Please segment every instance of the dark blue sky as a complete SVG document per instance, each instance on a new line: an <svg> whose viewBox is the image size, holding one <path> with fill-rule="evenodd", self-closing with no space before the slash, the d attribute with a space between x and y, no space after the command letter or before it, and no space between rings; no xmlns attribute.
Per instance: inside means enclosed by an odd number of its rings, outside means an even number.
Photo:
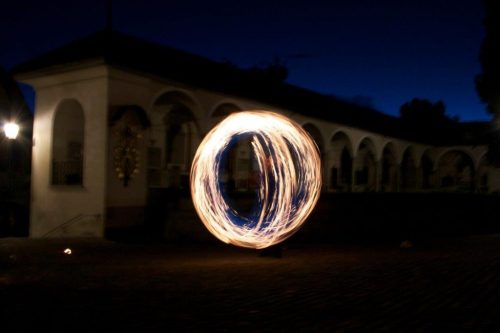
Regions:
<svg viewBox="0 0 500 333"><path fill-rule="evenodd" d="M389 114L397 115L401 104L415 97L444 101L449 115L458 115L461 120L486 120L490 119L478 98L474 86L474 77L480 70L478 55L484 32L482 24L483 10L480 0L428 0L392 1L386 0L300 1L206 1L176 0L168 1L114 0L114 26L117 30L188 51L219 61L227 60L243 68L271 61L277 56L286 63L290 71L288 82L316 91L349 99L358 96L358 100L371 102L375 108ZM8 67L103 28L105 20L106 2L94 0L80 1L19 1L3 5L0 15L0 65Z"/></svg>

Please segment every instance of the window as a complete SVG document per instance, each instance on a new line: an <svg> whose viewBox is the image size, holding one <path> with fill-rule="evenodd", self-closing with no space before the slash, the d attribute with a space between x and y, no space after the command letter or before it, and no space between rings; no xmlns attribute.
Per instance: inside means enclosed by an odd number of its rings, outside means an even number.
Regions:
<svg viewBox="0 0 500 333"><path fill-rule="evenodd" d="M84 114L81 105L75 100L64 100L58 107L55 114L53 127L52 148L52 174L51 181L52 185L83 185L83 166L84 144Z"/></svg>

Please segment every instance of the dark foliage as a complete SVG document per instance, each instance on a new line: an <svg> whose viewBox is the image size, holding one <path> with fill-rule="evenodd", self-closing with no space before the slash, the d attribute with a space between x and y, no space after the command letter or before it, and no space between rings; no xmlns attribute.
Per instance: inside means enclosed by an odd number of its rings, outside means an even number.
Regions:
<svg viewBox="0 0 500 333"><path fill-rule="evenodd" d="M402 127L409 137L414 138L420 138L425 132L427 137L433 141L444 143L463 142L463 135L457 117L450 118L446 115L444 102L440 101L433 103L429 100L415 98L408 102L402 105L400 109L400 116L402 123Z"/></svg>
<svg viewBox="0 0 500 333"><path fill-rule="evenodd" d="M255 66L248 71L253 75L268 80L272 82L284 82L288 77L288 69L285 63L279 58L275 58L274 60L268 63L264 63L261 65Z"/></svg>
<svg viewBox="0 0 500 333"><path fill-rule="evenodd" d="M499 42L500 38L500 2L496 0L483 0L485 8L485 15L484 24L486 34L481 47L479 58L482 68L482 72L476 78L476 89L481 99L487 106L488 113L496 114L500 114L500 108L500 46Z"/></svg>
<svg viewBox="0 0 500 333"><path fill-rule="evenodd" d="M483 0L485 8L485 15L484 24L486 33L481 48L479 58L482 69L482 73L476 76L476 88L479 96L486 105L487 111L493 115L497 120L492 122L491 129L489 133L489 147L488 158L490 162L495 165L500 166L500 128L497 126L500 115L500 60L500 2L495 0Z"/></svg>

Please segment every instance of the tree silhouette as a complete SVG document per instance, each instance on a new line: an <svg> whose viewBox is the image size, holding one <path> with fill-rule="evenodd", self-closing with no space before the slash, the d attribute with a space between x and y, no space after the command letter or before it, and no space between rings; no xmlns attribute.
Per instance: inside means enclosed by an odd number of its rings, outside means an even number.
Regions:
<svg viewBox="0 0 500 333"><path fill-rule="evenodd" d="M499 43L500 39L500 2L497 0L482 0L485 7L485 15L484 24L486 34L481 46L479 58L482 69L482 72L476 76L476 90L483 103L485 103L487 111L494 116L489 137L489 145L488 156L489 162L500 167L500 60L500 47Z"/></svg>
<svg viewBox="0 0 500 333"><path fill-rule="evenodd" d="M410 101L404 104L400 108L400 116L402 120L410 122L440 122L444 121L448 119L445 113L445 104L441 101L434 103L426 99L421 99L415 98Z"/></svg>
<svg viewBox="0 0 500 333"><path fill-rule="evenodd" d="M450 117L446 115L446 109L445 104L441 101L434 103L426 99L421 99L415 98L400 107L400 116L403 128L406 134L414 138L421 138L424 134L426 140L432 142L446 143L456 141L459 135L458 126L458 117Z"/></svg>
<svg viewBox="0 0 500 333"><path fill-rule="evenodd" d="M500 2L497 0L483 0L485 8L485 15L484 24L486 32L485 37L481 46L479 58L482 69L482 73L476 76L476 89L480 98L487 106L488 112L495 115L500 115L500 47L499 43L500 39Z"/></svg>
<svg viewBox="0 0 500 333"><path fill-rule="evenodd" d="M287 66L284 61L279 58L280 57L276 57L270 62L265 62L259 65L253 67L249 69L249 72L256 76L260 77L267 80L271 82L284 82L288 77L288 70Z"/></svg>

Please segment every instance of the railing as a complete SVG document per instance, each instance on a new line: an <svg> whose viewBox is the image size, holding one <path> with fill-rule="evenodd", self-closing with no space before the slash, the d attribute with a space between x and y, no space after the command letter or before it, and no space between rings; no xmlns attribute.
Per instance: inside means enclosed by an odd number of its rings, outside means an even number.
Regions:
<svg viewBox="0 0 500 333"><path fill-rule="evenodd" d="M76 224L84 221L87 219L94 219L94 221L99 221L101 218L101 214L80 214L66 221L52 229L43 235L42 238L48 237L49 236L59 230L60 230L64 233L65 233L67 228Z"/></svg>
<svg viewBox="0 0 500 333"><path fill-rule="evenodd" d="M83 168L83 160L78 160L72 161L53 161L52 166L52 185L77 185L82 184Z"/></svg>

